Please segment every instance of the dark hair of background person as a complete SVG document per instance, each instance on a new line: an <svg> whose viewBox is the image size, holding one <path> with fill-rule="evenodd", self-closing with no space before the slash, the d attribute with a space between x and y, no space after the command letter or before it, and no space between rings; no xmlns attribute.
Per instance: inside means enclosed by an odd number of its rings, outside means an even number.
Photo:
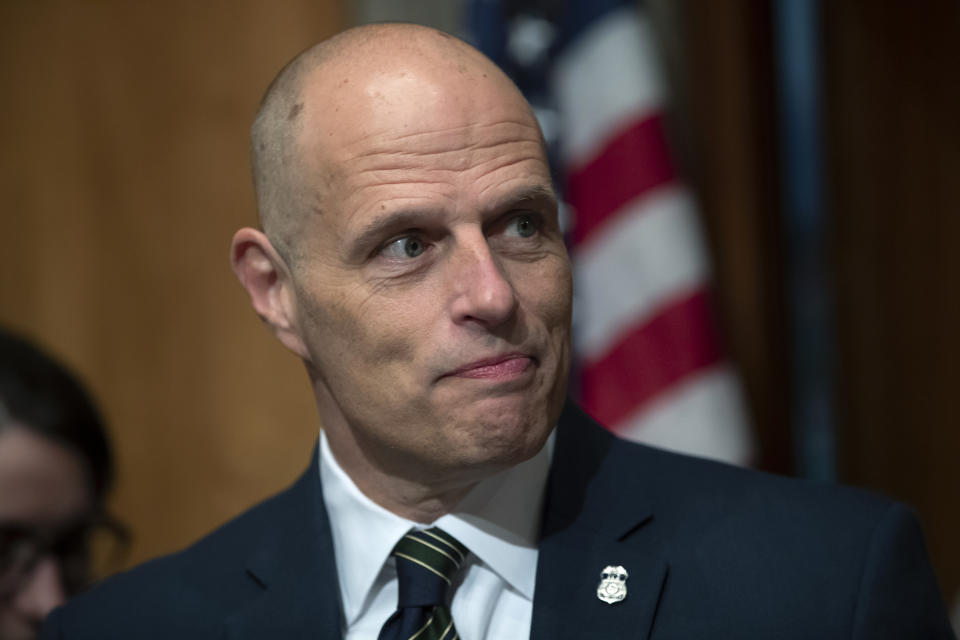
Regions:
<svg viewBox="0 0 960 640"><path fill-rule="evenodd" d="M87 465L96 506L101 508L103 500L113 481L114 470L112 454L101 416L84 388L62 365L30 343L0 328L0 431L10 422L16 422L18 426L48 438L81 455Z"/></svg>

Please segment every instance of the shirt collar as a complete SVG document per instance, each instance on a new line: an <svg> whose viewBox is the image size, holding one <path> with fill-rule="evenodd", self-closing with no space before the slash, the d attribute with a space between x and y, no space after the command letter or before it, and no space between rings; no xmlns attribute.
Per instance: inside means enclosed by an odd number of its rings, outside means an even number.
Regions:
<svg viewBox="0 0 960 640"><path fill-rule="evenodd" d="M554 434L537 455L478 483L452 512L443 516L433 524L442 528L468 547L475 556L525 598L532 601L536 574L538 541L543 497L553 450ZM371 590L396 541L409 530L423 525L398 516L375 503L360 491L334 458L325 434L320 432L320 465L321 485L330 523L345 621L348 626L357 619L365 607Z"/></svg>

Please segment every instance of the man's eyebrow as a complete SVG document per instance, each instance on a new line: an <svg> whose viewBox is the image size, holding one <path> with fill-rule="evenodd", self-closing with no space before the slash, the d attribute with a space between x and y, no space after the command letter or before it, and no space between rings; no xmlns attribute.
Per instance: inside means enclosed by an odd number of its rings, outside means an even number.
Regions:
<svg viewBox="0 0 960 640"><path fill-rule="evenodd" d="M378 242L385 233L398 231L403 229L420 226L427 219L437 211L429 209L415 209L411 208L394 211L379 215L365 224L356 234L350 242L351 246L360 249L365 249L370 245Z"/></svg>
<svg viewBox="0 0 960 640"><path fill-rule="evenodd" d="M523 187L502 197L493 208L496 211L503 211L527 203L539 203L546 204L555 208L559 205L557 196L552 188L542 185L534 185L536 186Z"/></svg>

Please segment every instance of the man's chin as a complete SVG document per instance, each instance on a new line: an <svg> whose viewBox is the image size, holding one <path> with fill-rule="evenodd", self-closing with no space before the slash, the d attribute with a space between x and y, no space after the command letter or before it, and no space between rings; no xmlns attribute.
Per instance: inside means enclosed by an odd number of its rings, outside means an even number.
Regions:
<svg viewBox="0 0 960 640"><path fill-rule="evenodd" d="M553 426L548 420L548 415L545 408L531 414L524 411L487 412L466 423L462 422L460 451L464 454L464 463L495 467L505 467L520 463L533 456L540 450L548 438Z"/></svg>

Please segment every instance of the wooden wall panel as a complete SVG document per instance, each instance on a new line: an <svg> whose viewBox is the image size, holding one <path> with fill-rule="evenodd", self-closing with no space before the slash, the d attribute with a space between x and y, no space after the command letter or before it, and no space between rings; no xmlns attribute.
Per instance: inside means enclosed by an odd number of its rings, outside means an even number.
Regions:
<svg viewBox="0 0 960 640"><path fill-rule="evenodd" d="M956 250L960 232L960 116L960 84L956 79L960 50L960 4L949 0L937 0L905 7L897 2L823 3L830 186L840 370L841 479L883 491L915 505L925 525L930 551L947 597L960 596L960 465L960 426L956 406L958 378L960 310L960 253Z"/></svg>
<svg viewBox="0 0 960 640"><path fill-rule="evenodd" d="M63 356L89 381L109 420L119 463L119 480L112 505L132 528L135 541L129 564L180 547L248 505L290 482L307 462L318 424L303 367L262 328L228 267L229 240L236 227L256 222L248 163L248 129L262 91L280 66L298 51L342 27L341 9L335 0L228 0L154 3L100 0L93 2L0 2L0 192L3 204L0 249L0 321L30 334Z"/></svg>

